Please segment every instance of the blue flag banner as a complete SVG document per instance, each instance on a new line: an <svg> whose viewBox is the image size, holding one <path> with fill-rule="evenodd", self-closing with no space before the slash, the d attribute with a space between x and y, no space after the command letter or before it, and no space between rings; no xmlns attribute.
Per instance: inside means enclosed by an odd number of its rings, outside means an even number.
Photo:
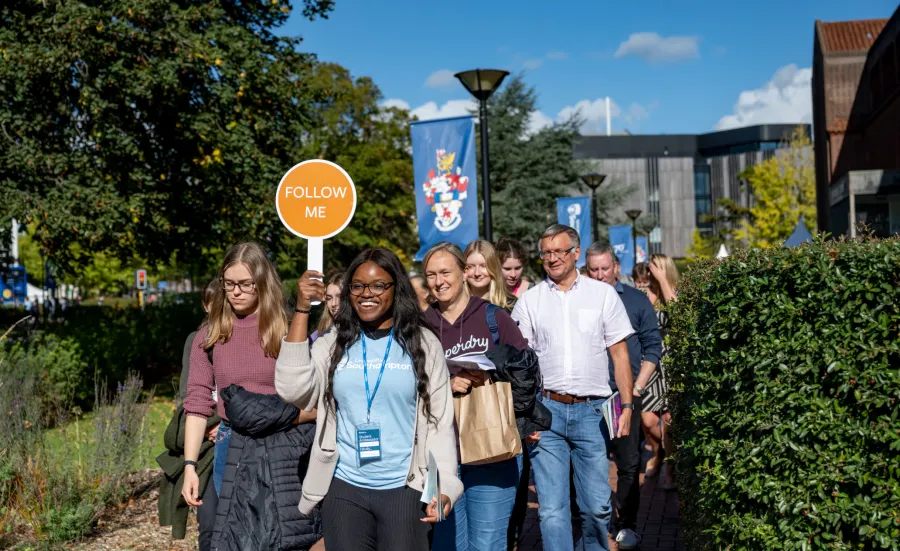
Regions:
<svg viewBox="0 0 900 551"><path fill-rule="evenodd" d="M621 268L621 272L630 276L634 265L634 255L632 237L632 225L622 225L620 226L609 226L609 237L610 243L619 259Z"/></svg>
<svg viewBox="0 0 900 551"><path fill-rule="evenodd" d="M636 239L636 263L649 262L648 243L647 236L637 236Z"/></svg>
<svg viewBox="0 0 900 551"><path fill-rule="evenodd" d="M478 239L478 206L476 190L477 176L474 116L412 123L411 130L417 216L420 248L415 257L415 261L421 261L429 249L439 242L448 241L464 248L471 242Z"/></svg>
<svg viewBox="0 0 900 551"><path fill-rule="evenodd" d="M577 262L577 267L582 268L586 262L586 250L592 242L591 227L591 202L589 196L581 196L579 197L565 197L557 199L558 223L572 227L578 232L581 243L581 254Z"/></svg>

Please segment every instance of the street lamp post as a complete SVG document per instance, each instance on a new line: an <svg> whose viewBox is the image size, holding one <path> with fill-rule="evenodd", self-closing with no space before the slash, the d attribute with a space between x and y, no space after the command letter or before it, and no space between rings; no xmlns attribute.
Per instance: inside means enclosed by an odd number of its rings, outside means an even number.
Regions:
<svg viewBox="0 0 900 551"><path fill-rule="evenodd" d="M490 195L488 147L488 123L487 100L500 86L503 80L509 73L508 71L489 69L476 69L458 73L454 75L479 103L479 120L482 156L482 182L484 239L492 243L492 221Z"/></svg>
<svg viewBox="0 0 900 551"><path fill-rule="evenodd" d="M641 215L642 211L639 209L630 209L626 211L626 215L631 219L632 224L632 228L631 235L632 233L633 256L633 264L632 269L637 262L636 239L636 228L635 223L637 218Z"/></svg>
<svg viewBox="0 0 900 551"><path fill-rule="evenodd" d="M593 233L593 241L599 241L599 235L598 206L596 198L596 192L605 179L607 175L594 172L582 175L580 180L592 190L591 194Z"/></svg>

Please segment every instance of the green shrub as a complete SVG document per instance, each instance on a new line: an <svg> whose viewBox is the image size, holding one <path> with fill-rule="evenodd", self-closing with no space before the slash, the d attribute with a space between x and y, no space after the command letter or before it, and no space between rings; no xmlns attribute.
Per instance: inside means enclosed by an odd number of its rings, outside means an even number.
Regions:
<svg viewBox="0 0 900 551"><path fill-rule="evenodd" d="M53 508L43 515L41 520L46 538L50 543L58 543L70 541L84 536L90 531L97 514L94 504L88 501L83 501L75 504L67 504L57 508Z"/></svg>
<svg viewBox="0 0 900 551"><path fill-rule="evenodd" d="M127 496L127 475L140 466L151 448L145 421L152 395L143 396L141 379L131 376L108 392L105 384L97 384L94 412L83 418L76 408L74 417L61 420L65 423L56 429L55 445L50 443L48 426L41 413L39 384L32 373L20 378L0 375L0 409L8 414L0 416L0 519L4 522L2 530L14 535L26 524L41 543L57 543L72 540L89 532L102 511ZM1 355L6 369L15 365L15 359Z"/></svg>
<svg viewBox="0 0 900 551"><path fill-rule="evenodd" d="M185 338L201 324L204 314L195 294L179 294L177 300L169 300L163 305L146 307L143 311L137 308L85 306L69 308L60 322L21 324L10 337L13 344L6 350L11 356L24 355L31 360L24 363L32 373L38 373L56 389L55 396L73 396L75 404L87 410L93 405L95 376L112 384L124 380L130 372L136 371L148 386L167 381L180 371ZM0 316L11 322L0 327L8 327L21 312Z"/></svg>
<svg viewBox="0 0 900 551"><path fill-rule="evenodd" d="M693 266L686 274L677 303L672 304L668 373L677 452L676 463L685 539L689 549L770 550L900 549L900 408L900 240L859 242L819 242L801 247L743 251L721 262L709 261Z"/></svg>

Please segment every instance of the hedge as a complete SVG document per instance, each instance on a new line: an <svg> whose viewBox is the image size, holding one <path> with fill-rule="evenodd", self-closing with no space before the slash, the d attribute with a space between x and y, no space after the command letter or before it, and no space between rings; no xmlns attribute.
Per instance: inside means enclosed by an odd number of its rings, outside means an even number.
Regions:
<svg viewBox="0 0 900 551"><path fill-rule="evenodd" d="M821 241L798 248L741 251L726 260L698 263L688 271L679 292L679 302L671 304L667 371L676 445L676 469L685 542L689 549L761 550L766 549L807 550L900 549L900 422L900 239L853 241Z"/></svg>
<svg viewBox="0 0 900 551"><path fill-rule="evenodd" d="M82 306L69 308L61 320L19 326L6 345L10 353L24 356L21 365L32 365L41 370L48 382L60 392L70 392L76 404L90 408L95 398L95 374L112 386L125 380L130 372L137 372L148 387L156 384L171 385L171 376L180 373L185 338L201 324L204 315L197 296L186 294L184 301L169 301L163 305L146 307L143 311L137 308ZM0 309L0 334L25 312L11 309Z"/></svg>

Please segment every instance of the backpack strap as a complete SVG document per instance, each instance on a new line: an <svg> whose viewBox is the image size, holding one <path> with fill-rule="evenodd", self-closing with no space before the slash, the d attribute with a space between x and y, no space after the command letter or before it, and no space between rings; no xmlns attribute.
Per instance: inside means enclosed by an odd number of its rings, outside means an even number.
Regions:
<svg viewBox="0 0 900 551"><path fill-rule="evenodd" d="M213 360L213 356L214 346L213 346L206 350L209 363L212 365L214 364Z"/></svg>
<svg viewBox="0 0 900 551"><path fill-rule="evenodd" d="M501 308L493 304L488 304L486 310L486 321L492 337L494 345L499 344L500 338L499 329L496 318L496 312Z"/></svg>

